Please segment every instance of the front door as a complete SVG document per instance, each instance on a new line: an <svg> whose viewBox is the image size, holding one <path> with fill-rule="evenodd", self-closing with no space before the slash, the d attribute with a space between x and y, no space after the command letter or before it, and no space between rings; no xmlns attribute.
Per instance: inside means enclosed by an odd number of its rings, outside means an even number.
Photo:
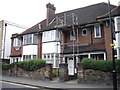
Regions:
<svg viewBox="0 0 120 90"><path fill-rule="evenodd" d="M68 67L68 75L74 75L74 61L72 57L70 57L67 59Z"/></svg>

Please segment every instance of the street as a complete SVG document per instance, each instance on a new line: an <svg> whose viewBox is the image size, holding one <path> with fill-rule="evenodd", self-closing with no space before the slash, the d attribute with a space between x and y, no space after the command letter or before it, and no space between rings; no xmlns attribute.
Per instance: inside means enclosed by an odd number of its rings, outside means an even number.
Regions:
<svg viewBox="0 0 120 90"><path fill-rule="evenodd" d="M47 90L49 89L45 89L33 86L20 84L16 83L8 82L4 81L0 81L0 85L2 85L2 90L22 90L20 89L25 90Z"/></svg>

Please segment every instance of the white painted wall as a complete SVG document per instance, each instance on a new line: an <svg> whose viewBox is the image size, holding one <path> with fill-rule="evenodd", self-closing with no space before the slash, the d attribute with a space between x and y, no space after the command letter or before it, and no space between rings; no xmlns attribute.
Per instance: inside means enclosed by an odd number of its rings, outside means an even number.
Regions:
<svg viewBox="0 0 120 90"><path fill-rule="evenodd" d="M119 51L120 47L120 33L117 33L116 36L115 47L117 50L117 59L120 59L120 49ZM117 22L118 24L117 20L119 17L119 23L120 21L120 16L118 16L114 18L115 24L115 31L119 31L120 31L120 30L118 30Z"/></svg>
<svg viewBox="0 0 120 90"><path fill-rule="evenodd" d="M48 43L43 43L42 46L42 53L60 53L60 42L50 42ZM56 44L58 43L58 45Z"/></svg>
<svg viewBox="0 0 120 90"><path fill-rule="evenodd" d="M12 26L8 24L7 23L6 32L5 45L5 53L4 58L6 59L10 59L9 55L10 57L11 47L11 40L12 34L24 32L22 31L26 30L18 27ZM0 58L3 58L3 52L4 44L3 43L4 43L5 29L4 27L3 31L3 35L2 47L2 51L1 55L2 57ZM4 26L5 26L5 25L4 24Z"/></svg>
<svg viewBox="0 0 120 90"><path fill-rule="evenodd" d="M37 55L37 53L38 49L37 51L38 46L36 45L26 45L24 46L23 47L23 55Z"/></svg>

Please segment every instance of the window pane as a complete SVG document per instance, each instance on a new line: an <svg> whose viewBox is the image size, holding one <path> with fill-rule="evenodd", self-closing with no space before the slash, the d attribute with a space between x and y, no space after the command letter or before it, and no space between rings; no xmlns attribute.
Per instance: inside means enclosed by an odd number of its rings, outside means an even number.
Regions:
<svg viewBox="0 0 120 90"><path fill-rule="evenodd" d="M37 34L34 34L33 39L33 43L36 44L37 44L37 36L38 38Z"/></svg>
<svg viewBox="0 0 120 90"><path fill-rule="evenodd" d="M70 31L70 40L76 40L76 33L72 31Z"/></svg>
<svg viewBox="0 0 120 90"><path fill-rule="evenodd" d="M101 33L100 26L95 26L94 29L95 37L98 38L96 37L101 37Z"/></svg>
<svg viewBox="0 0 120 90"><path fill-rule="evenodd" d="M38 57L35 55L33 55L33 59L36 59Z"/></svg>
<svg viewBox="0 0 120 90"><path fill-rule="evenodd" d="M100 33L98 25L96 28L96 36L100 36Z"/></svg>

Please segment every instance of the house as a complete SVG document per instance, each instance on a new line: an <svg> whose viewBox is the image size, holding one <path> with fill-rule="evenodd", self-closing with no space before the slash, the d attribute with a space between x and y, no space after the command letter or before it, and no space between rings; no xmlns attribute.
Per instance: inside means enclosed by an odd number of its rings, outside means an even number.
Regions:
<svg viewBox="0 0 120 90"><path fill-rule="evenodd" d="M112 10L111 11L112 20L114 24L113 25L114 30L115 34L115 40L114 41L115 45L114 49L115 47L115 57L116 59L120 59L120 4L119 2L119 6L115 8ZM109 13L106 13L105 15L98 17L98 20L101 21L105 21L106 20L107 22L109 15ZM114 37L113 36L113 38L114 38Z"/></svg>
<svg viewBox="0 0 120 90"><path fill-rule="evenodd" d="M0 22L0 60L3 60L3 62L8 62L9 63L10 58L11 44L11 39L10 39L12 35L12 34L16 33L20 33L26 29L26 27L21 25L18 25L18 24L3 20L1 21Z"/></svg>
<svg viewBox="0 0 120 90"><path fill-rule="evenodd" d="M54 68L58 68L59 63L60 51L60 41L58 35L59 37L58 33L59 34L58 30L54 29L47 30L47 29L49 26L49 25L55 17L55 9L54 5L53 5L49 3L45 6L47 7L47 12L46 17L47 15L46 19L30 28L25 31L21 33L16 35L17 34L13 34L12 38L12 42L11 57L11 63L18 61L30 60L33 59L40 58L45 59L47 63L52 63ZM15 46L16 41L17 43Z"/></svg>
<svg viewBox="0 0 120 90"><path fill-rule="evenodd" d="M108 16L108 4L106 3L100 3L81 8L76 9L68 11L55 14L55 9L56 9L53 4L48 3L46 6L47 8L46 19L40 22L32 27L21 33L16 35L16 34L12 36L12 40L11 59L11 63L18 61L31 60L29 59L40 58L45 59L48 63L52 63L54 68L58 68L59 67L59 63L67 63L68 65L68 74L71 75L75 75L76 72L77 74L77 63L81 61L84 58L91 58L95 59L100 60L112 59L112 47L110 46L111 42L111 36L109 28L109 20L107 14ZM113 18L117 18L119 16L119 12L117 13L113 10L118 10L119 8L118 9L119 6L110 5L111 9L115 13L115 17L112 15ZM20 44L19 49L15 46L13 46L15 42L15 40L20 40ZM116 56L119 60L119 46L120 44L117 44L116 49L117 51ZM112 19L113 23L115 24L115 28L119 27L116 21L116 19ZM117 43L119 43L119 35L117 35L116 42ZM118 28L115 30L118 31Z"/></svg>

